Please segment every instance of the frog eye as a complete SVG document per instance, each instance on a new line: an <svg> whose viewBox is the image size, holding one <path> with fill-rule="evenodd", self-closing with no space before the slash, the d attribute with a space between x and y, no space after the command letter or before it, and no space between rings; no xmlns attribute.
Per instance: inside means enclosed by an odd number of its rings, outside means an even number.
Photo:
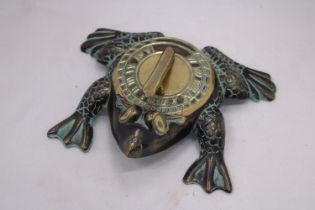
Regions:
<svg viewBox="0 0 315 210"><path fill-rule="evenodd" d="M157 135L164 135L168 132L169 128L169 126L164 116L157 112L148 112L146 115L145 120L148 126L148 127L153 129Z"/></svg>
<svg viewBox="0 0 315 210"><path fill-rule="evenodd" d="M140 115L141 114L141 110L138 106L134 105L132 105L128 107L125 111L120 114L119 118L119 122L124 123L131 122L137 120L137 119Z"/></svg>

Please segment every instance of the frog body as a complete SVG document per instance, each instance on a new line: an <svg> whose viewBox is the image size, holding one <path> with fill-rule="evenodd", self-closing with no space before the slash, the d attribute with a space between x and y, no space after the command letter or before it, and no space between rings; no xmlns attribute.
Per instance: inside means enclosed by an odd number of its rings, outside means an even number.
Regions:
<svg viewBox="0 0 315 210"><path fill-rule="evenodd" d="M232 192L232 186L223 157L225 134L224 120L219 108L225 98L250 99L254 101L265 100L270 101L274 99L276 88L270 76L266 73L249 68L234 61L214 47L206 47L201 50L182 40L166 37L161 32L133 33L123 32L110 29L98 29L88 37L81 47L82 51L90 54L106 67L107 71L106 75L93 83L83 96L75 112L69 117L58 124L48 131L48 137L61 139L68 146L75 145L87 152L90 147L93 133L92 126L92 119L104 108L108 110L113 134L121 150L127 157L134 158L144 157L165 150L191 133L196 137L200 146L200 156L190 167L184 176L183 181L187 184L196 183L202 186L205 191L209 193L217 189ZM146 81L157 80L149 76L155 71L150 66L155 65L156 69L167 47L174 49L172 65L165 79L159 83L159 88L154 96L147 96L145 91Z"/></svg>

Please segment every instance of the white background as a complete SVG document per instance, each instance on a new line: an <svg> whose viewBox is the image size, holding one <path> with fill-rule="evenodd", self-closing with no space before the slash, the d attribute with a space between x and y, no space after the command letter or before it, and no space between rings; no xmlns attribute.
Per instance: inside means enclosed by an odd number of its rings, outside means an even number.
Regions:
<svg viewBox="0 0 315 210"><path fill-rule="evenodd" d="M156 1L145 1L97 0L83 1L1 0L0 5L0 143L0 209L109 209L166 210L170 209L187 210L195 209L290 210L310 210L315 208L315 154L314 150L315 90L315 2L311 0L279 0L275 1L257 0L229 1L225 0L181 1L162 0ZM104 75L103 67L89 56L80 52L79 47L87 35L100 26L133 32L160 31L167 35L184 39L201 48L207 45L213 45L241 63L270 73L278 88L275 102L227 101L222 108L225 117L227 130L225 156L233 186L233 194L227 194L222 191L207 194L197 185L184 185L181 180L186 170L198 156L198 145L190 136L168 150L157 155L141 159L128 159L120 151L111 133L107 114L103 113L94 123L94 140L91 150L86 154L75 148L67 149L57 140L49 140L45 135L49 128L72 113L87 87L95 80Z"/></svg>

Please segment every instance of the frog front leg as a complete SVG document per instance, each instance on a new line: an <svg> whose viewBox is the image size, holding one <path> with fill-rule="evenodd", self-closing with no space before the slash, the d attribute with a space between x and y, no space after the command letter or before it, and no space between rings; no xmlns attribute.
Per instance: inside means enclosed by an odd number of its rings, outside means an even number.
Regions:
<svg viewBox="0 0 315 210"><path fill-rule="evenodd" d="M225 131L224 120L222 115L218 108L214 105L207 108L203 110L196 123L196 132L197 136L200 146L200 155L199 159L194 162L187 171L183 179L186 184L197 183L201 185L206 192L210 193L217 189L221 189L227 192L231 192L232 190L231 182L228 173L227 169L224 162L223 155L225 136Z"/></svg>
<svg viewBox="0 0 315 210"><path fill-rule="evenodd" d="M106 76L99 79L93 83L85 93L82 98L78 106L73 114L67 118L50 129L47 134L49 138L55 138L59 139L63 141L65 145L69 146L76 145L80 147L84 151L88 150L92 140L93 130L91 124L93 119L99 112L107 103L110 93L111 84L109 76Z"/></svg>

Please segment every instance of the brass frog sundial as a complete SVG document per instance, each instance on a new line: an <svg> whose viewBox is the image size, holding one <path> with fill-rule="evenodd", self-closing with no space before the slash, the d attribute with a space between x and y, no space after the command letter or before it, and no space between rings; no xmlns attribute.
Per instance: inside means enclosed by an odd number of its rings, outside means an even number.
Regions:
<svg viewBox="0 0 315 210"><path fill-rule="evenodd" d="M78 145L83 151L88 151L92 138L92 121L102 108L107 108L109 115L113 134L122 152L130 158L138 158L154 154L168 148L192 132L196 136L200 145L200 156L188 169L183 179L186 184L199 183L207 193L220 189L230 193L232 188L227 169L224 162L223 155L225 132L223 116L219 110L220 105L225 98L251 99L255 101L274 99L276 88L268 74L247 67L237 63L213 47L206 47L201 50L186 42L175 38L166 37L160 32L137 33L130 33L107 29L98 29L88 37L81 47L82 51L90 54L106 67L107 71L106 75L93 83L83 96L75 112L69 117L48 131L48 137L61 139L67 146Z"/></svg>

